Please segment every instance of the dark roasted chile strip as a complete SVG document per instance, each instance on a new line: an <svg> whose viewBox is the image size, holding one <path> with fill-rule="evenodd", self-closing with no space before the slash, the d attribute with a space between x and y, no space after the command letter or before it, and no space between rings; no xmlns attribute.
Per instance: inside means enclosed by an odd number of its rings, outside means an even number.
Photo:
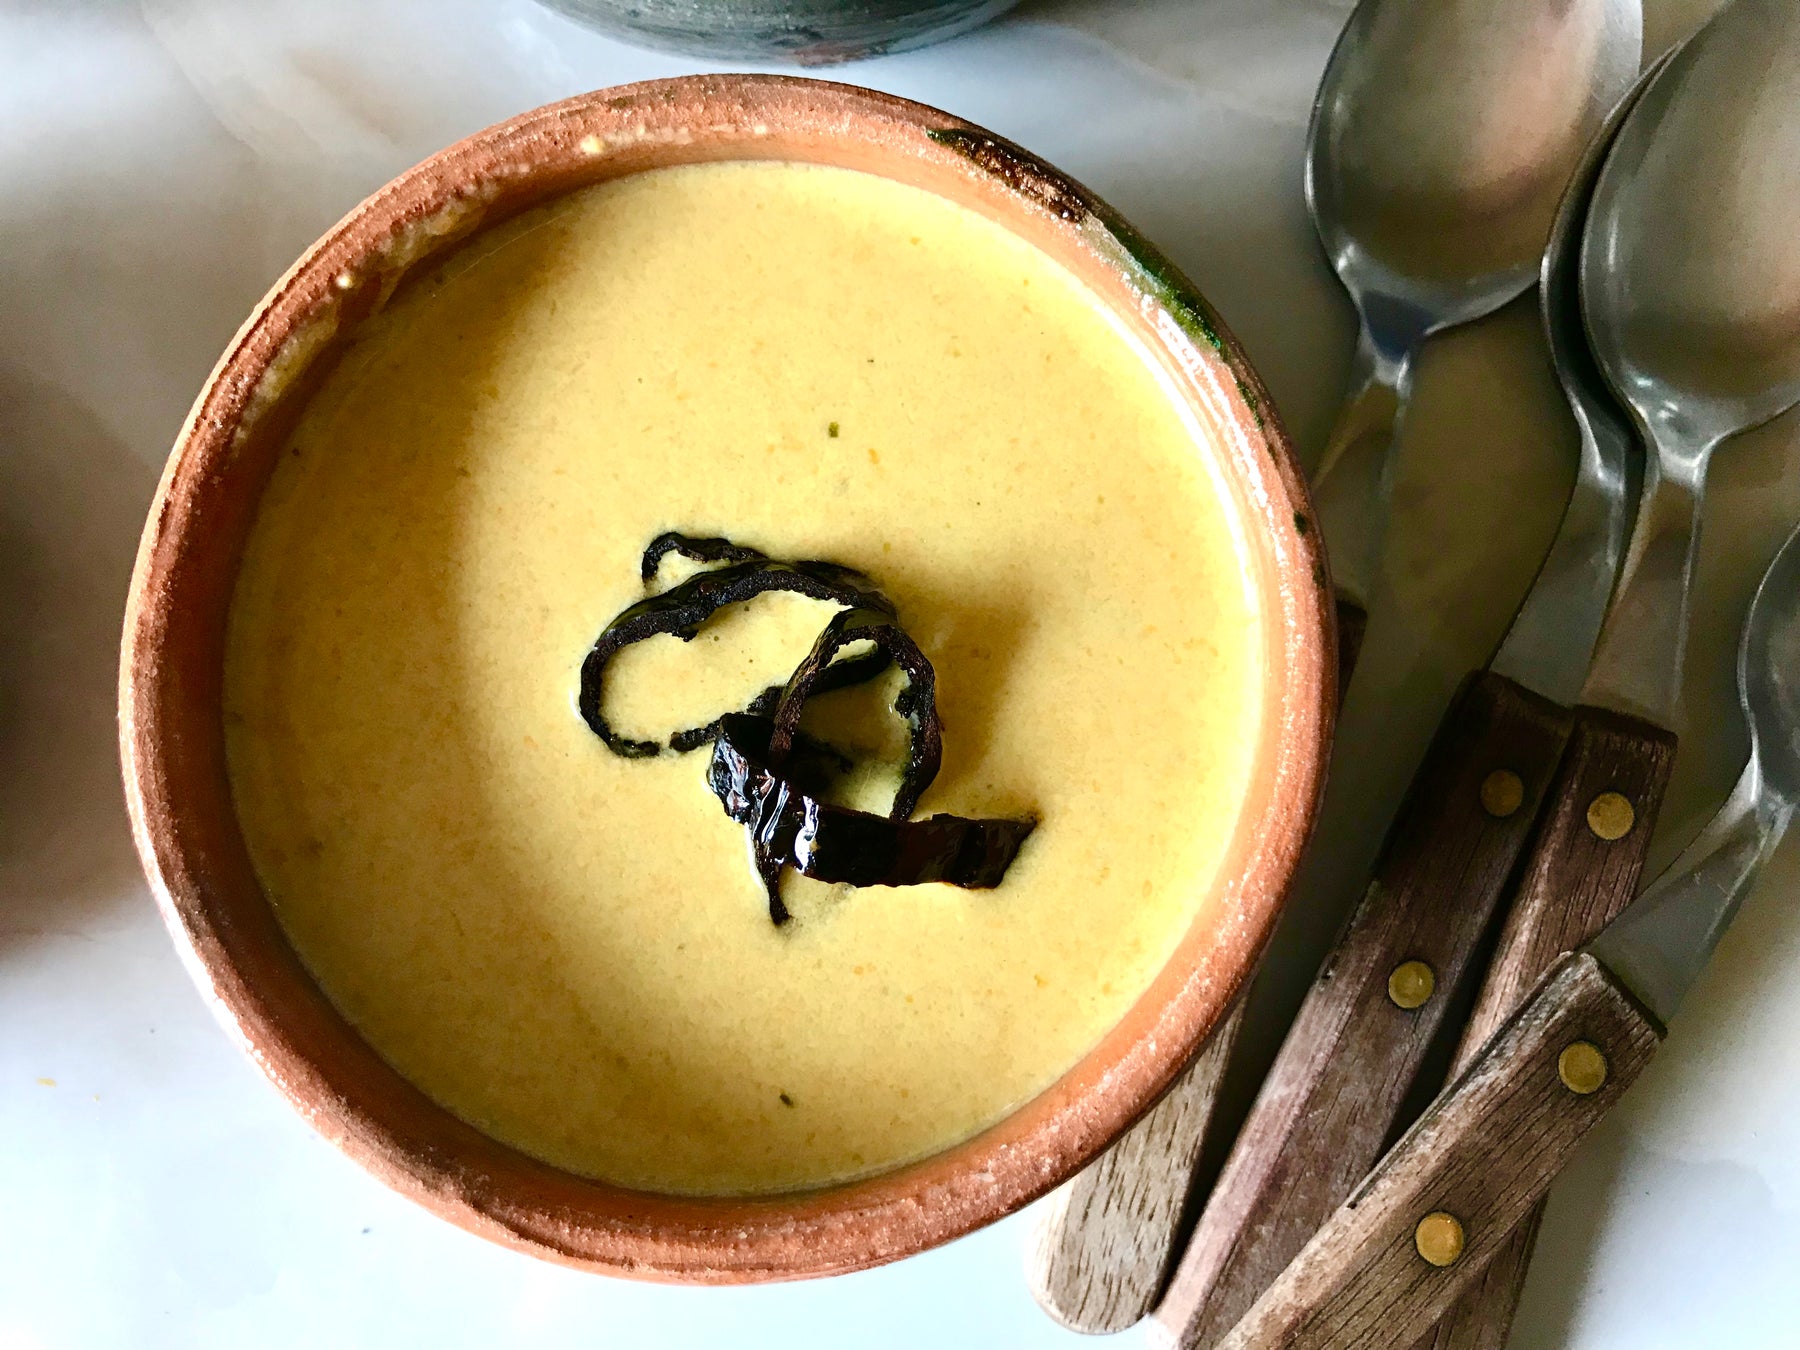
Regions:
<svg viewBox="0 0 1800 1350"><path fill-rule="evenodd" d="M916 643L899 625L891 608L858 607L836 613L789 681L775 709L768 758L771 766L781 770L796 739L804 706L813 695L831 687L832 672L855 661L877 655L884 667L890 660L904 671L908 681L893 706L910 724L909 758L890 810L892 820L906 821L939 771L942 755L942 728L935 702L935 670ZM843 649L866 640L874 649L862 656L836 660Z"/></svg>
<svg viewBox="0 0 1800 1350"><path fill-rule="evenodd" d="M821 674L813 692L818 694L866 682L883 672L890 663L888 655L878 647L869 651L837 659ZM704 726L677 732L669 739L670 748L680 753L686 753L716 739L724 714ZM796 752L804 750L835 760L846 772L852 765L839 750L796 731L792 746ZM773 685L761 692L743 711L751 715L768 717L772 715L785 691L785 686Z"/></svg>
<svg viewBox="0 0 1800 1350"><path fill-rule="evenodd" d="M854 761L839 748L800 731L795 737L783 770L789 778L809 791L822 793L831 776L847 774L854 768ZM844 659L828 674L829 688L837 688L869 678L887 666L886 657L878 652L861 657ZM684 754L715 741L727 713L705 726L676 733L670 740L671 749ZM771 686L756 697L744 711L746 715L765 719L771 717L785 686ZM873 668L860 675L851 668L855 660ZM838 667L845 668L845 676L836 675Z"/></svg>
<svg viewBox="0 0 1800 1350"><path fill-rule="evenodd" d="M720 537L691 537L676 531L667 531L653 539L646 548L640 563L641 576L646 585L654 581L664 558L672 552L702 563L772 562L761 550ZM848 593L881 595L866 575L855 569L830 561L816 560L782 565L803 568L820 577L837 580ZM848 597L843 603L854 603Z"/></svg>
<svg viewBox="0 0 1800 1350"><path fill-rule="evenodd" d="M660 742L631 739L613 731L602 713L604 674L609 661L624 647L653 636L671 634L691 642L705 622L721 609L770 591L788 591L892 618L893 605L864 575L831 562L779 562L759 555L695 575L624 610L605 628L582 663L577 708L590 728L614 754L630 758L654 757L664 748ZM888 665L888 657L880 650L843 659L820 673L817 689L837 688L871 678ZM695 556L717 544L739 549L725 541L694 541L672 533L655 540L644 555L653 575L662 557L672 550ZM716 723L676 733L669 744L678 749L694 749L715 734ZM666 539L675 541L656 552Z"/></svg>
<svg viewBox="0 0 1800 1350"><path fill-rule="evenodd" d="M720 801L728 817L744 827L752 868L765 887L771 921L779 927L791 917L780 894L780 876L791 855L801 816L796 799L805 800L804 794L765 764L772 725L768 719L741 714L723 716L708 768L708 784Z"/></svg>
<svg viewBox="0 0 1800 1350"><path fill-rule="evenodd" d="M753 547L740 545L721 537L692 537L673 530L655 537L646 548L641 561L641 577L646 586L655 580L663 558L673 551L693 561L707 563L731 563L761 560L768 556Z"/></svg>
<svg viewBox="0 0 1800 1350"><path fill-rule="evenodd" d="M734 713L724 718L709 767L708 782L730 818L746 828L754 868L767 891L771 921L782 925L791 916L780 896L780 874L787 865L818 881L864 886L904 886L937 881L975 890L997 887L1036 822L998 819L972 819L942 814L915 821L882 816L825 803L803 792L768 764L773 721Z"/></svg>
<svg viewBox="0 0 1800 1350"><path fill-rule="evenodd" d="M712 567L622 611L603 631L583 662L577 706L588 725L613 752L629 758L657 755L663 745L617 735L601 713L605 669L618 650L652 636L669 633L689 642L718 610L776 589L842 605L786 685L763 690L744 713L727 713L705 726L677 731L668 745L680 753L714 742L707 780L731 819L745 827L753 869L765 888L772 922L780 926L791 917L780 894L782 872L789 866L816 880L862 886L943 882L972 889L998 886L1035 822L937 815L917 822L909 819L942 764L942 736L932 664L899 623L894 606L863 574L830 562L782 562L724 538L700 538L669 531L650 542L640 562L643 581L651 586L670 552ZM820 797L830 767L851 768L846 756L800 731L804 707L816 695L873 678L893 663L908 679L892 706L910 724L908 759L887 817L829 804Z"/></svg>
<svg viewBox="0 0 1800 1350"><path fill-rule="evenodd" d="M968 889L991 889L999 886L1023 842L1035 830L1036 820L976 819L941 813L918 820L900 821L823 802L802 795L803 817L794 839L793 866L804 875L823 882L847 884L860 887L913 885L941 882Z"/></svg>

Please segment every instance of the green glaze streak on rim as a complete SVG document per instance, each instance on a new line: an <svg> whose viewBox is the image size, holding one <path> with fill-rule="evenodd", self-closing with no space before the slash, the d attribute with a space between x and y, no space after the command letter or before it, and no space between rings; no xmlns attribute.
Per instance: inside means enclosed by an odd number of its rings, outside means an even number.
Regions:
<svg viewBox="0 0 1800 1350"><path fill-rule="evenodd" d="M1231 366L1230 355L1212 311L1167 256L1113 210L1076 185L1074 191L1047 179L1033 157L995 136L959 128L939 128L926 133L931 140L964 156L978 167L1087 232L1099 235L1107 252L1114 254L1139 288L1157 301L1190 338L1210 348ZM1260 398L1233 368L1235 385L1260 430L1267 430Z"/></svg>

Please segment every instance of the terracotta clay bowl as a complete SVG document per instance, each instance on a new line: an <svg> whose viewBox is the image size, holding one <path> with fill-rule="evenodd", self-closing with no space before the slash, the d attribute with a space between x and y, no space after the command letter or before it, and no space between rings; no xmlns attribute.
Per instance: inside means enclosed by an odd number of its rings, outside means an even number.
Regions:
<svg viewBox="0 0 1800 1350"><path fill-rule="evenodd" d="M329 232L278 282L227 348L174 447L142 539L125 622L120 695L123 768L137 848L178 949L221 1020L310 1124L386 1183L469 1230L533 1254L597 1270L657 1279L719 1283L815 1276L866 1267L940 1244L1016 1209L1073 1174L1145 1112L1199 1047L1245 983L1269 934L1316 812L1331 733L1334 662L1328 580L1300 474L1265 393L1237 346L1190 284L1102 202L1025 151L942 112L862 90L789 77L685 78L602 91L525 114L452 147L385 186ZM864 170L928 189L1000 222L1073 270L1146 342L1219 443L1266 611L1267 706L1255 772L1216 903L1206 905L1176 954L1120 1025L1048 1090L975 1138L890 1173L810 1192L755 1199L692 1199L633 1192L570 1175L495 1142L431 1102L377 1056L321 994L286 940L253 872L229 793L221 705L225 619L245 538L288 429L346 341L406 277L481 229L572 189L653 167L708 159L804 160Z"/></svg>

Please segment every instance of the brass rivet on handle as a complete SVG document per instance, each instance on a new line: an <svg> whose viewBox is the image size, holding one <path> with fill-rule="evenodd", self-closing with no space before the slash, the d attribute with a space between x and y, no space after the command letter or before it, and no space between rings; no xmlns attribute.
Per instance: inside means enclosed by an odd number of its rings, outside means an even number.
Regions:
<svg viewBox="0 0 1800 1350"><path fill-rule="evenodd" d="M1480 789L1480 799L1483 809L1491 816L1498 819L1505 819L1515 813L1521 806L1524 794L1524 786L1518 774L1509 770L1502 769L1491 772L1484 780Z"/></svg>
<svg viewBox="0 0 1800 1350"><path fill-rule="evenodd" d="M1453 1215L1444 1211L1436 1211L1423 1216L1415 1230L1415 1245L1421 1257L1433 1266L1447 1267L1455 1263L1463 1253L1465 1242L1464 1225Z"/></svg>
<svg viewBox="0 0 1800 1350"><path fill-rule="evenodd" d="M1631 831L1635 822L1635 811L1629 799L1617 791L1607 791L1596 796L1589 804L1586 815L1587 824L1594 835L1604 841L1611 842L1621 839Z"/></svg>
<svg viewBox="0 0 1800 1350"><path fill-rule="evenodd" d="M1388 993L1391 1001L1402 1010L1418 1009L1431 998L1435 988L1435 974L1432 968L1423 960L1413 959L1402 962L1391 971L1388 981Z"/></svg>
<svg viewBox="0 0 1800 1350"><path fill-rule="evenodd" d="M1608 1064L1602 1051L1590 1042L1576 1041L1564 1048L1558 1059L1558 1075L1565 1087L1579 1095L1589 1095L1599 1090L1605 1083L1608 1072Z"/></svg>

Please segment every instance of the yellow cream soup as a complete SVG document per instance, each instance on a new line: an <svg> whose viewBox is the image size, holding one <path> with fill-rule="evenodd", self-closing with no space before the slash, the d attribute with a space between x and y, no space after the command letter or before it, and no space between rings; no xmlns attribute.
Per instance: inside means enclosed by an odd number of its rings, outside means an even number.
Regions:
<svg viewBox="0 0 1800 1350"><path fill-rule="evenodd" d="M1068 272L1002 228L928 193L849 170L733 162L659 170L589 189L497 228L409 287L363 331L298 425L261 504L232 608L226 675L229 770L251 856L285 930L329 997L390 1064L442 1105L494 1137L570 1171L664 1193L757 1193L828 1183L919 1159L994 1123L1076 1063L1147 988L1212 892L1239 815L1262 717L1260 609L1215 453L1152 359ZM707 751L632 760L610 754L575 710L579 664L605 623L647 593L637 570L644 545L664 530L727 536L781 558L828 558L868 572L936 667L946 757L919 811L1040 820L999 888L830 886L787 875L791 923L775 927L737 827L705 784ZM817 601L775 595L725 613L690 645L664 636L625 650L608 671L607 713L618 730L648 738L707 721L787 677L832 611ZM846 748L897 764L905 749L889 681L818 700ZM863 774L846 791L884 810L881 774Z"/></svg>

